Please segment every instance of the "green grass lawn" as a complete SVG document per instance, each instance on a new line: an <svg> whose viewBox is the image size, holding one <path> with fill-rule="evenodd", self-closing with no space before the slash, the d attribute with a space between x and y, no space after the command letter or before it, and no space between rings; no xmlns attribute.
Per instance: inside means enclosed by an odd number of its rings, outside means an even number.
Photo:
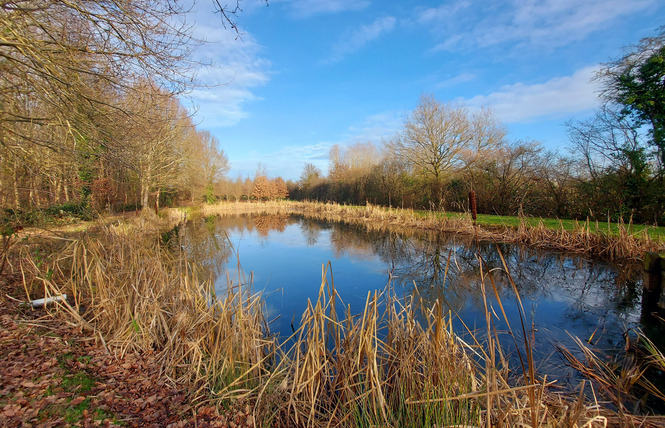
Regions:
<svg viewBox="0 0 665 428"><path fill-rule="evenodd" d="M585 223L575 220L563 220L551 218L527 217L526 220L529 225L536 226L541 222L544 226L549 228L558 229L562 227L566 230L574 230L585 225ZM520 225L521 219L517 216L506 216L479 214L477 218L477 223L482 226L493 226L516 227ZM636 224L626 225L623 226L632 234L643 233L644 229L651 239L665 240L665 227L657 227L646 225ZM597 222L589 222L589 231L594 232L608 233L611 235L615 235L619 233L620 227L619 223ZM451 218L466 216L469 214L454 212L436 213ZM419 211L423 215L428 215L429 211Z"/></svg>

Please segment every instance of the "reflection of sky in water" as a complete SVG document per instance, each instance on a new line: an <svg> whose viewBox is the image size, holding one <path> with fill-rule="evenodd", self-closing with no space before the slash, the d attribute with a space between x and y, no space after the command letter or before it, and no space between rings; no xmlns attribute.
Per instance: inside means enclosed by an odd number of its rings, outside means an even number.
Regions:
<svg viewBox="0 0 665 428"><path fill-rule="evenodd" d="M291 334L291 320L296 325L306 306L307 299L316 300L322 279L322 265L332 262L334 282L344 302L351 303L353 309L360 310L368 289L383 288L387 283L388 271L385 265L376 255L364 254L362 258L340 254L336 255L331 245L331 230L323 230L318 233L315 245L310 245L298 224L291 224L282 232L272 231L266 236L259 239L246 231L227 229L227 233L238 255L246 277L253 272L253 291L264 291L269 321L280 315L282 316L270 325L271 330L284 336ZM226 272L233 278L237 278L237 261L235 257L226 264ZM226 274L216 280L216 289L220 291L226 288Z"/></svg>
<svg viewBox="0 0 665 428"><path fill-rule="evenodd" d="M268 320L274 320L269 328L283 337L291 334L291 322L297 325L309 299L316 301L321 283L322 266L331 261L335 286L344 303L350 305L354 313L362 311L368 291L384 289L392 269L398 294L412 291L415 283L423 296L428 300L443 299L470 328L486 328L480 284L478 253L492 273L508 319L517 335L522 337L518 305L495 245L481 243L480 247L465 243L461 237L422 236L415 238L365 231L355 227L318 222L296 217L240 216L214 219L214 228L208 219L204 232L200 222L189 224L185 240L187 248L203 266L214 268L215 286L219 293L227 287L227 274L237 283L237 255L247 278L253 271L253 291L264 291ZM553 340L571 345L569 334L587 340L593 335L593 344L605 349L620 347L625 329L640 325L640 275L599 262L501 244L500 248L519 291L527 318L527 328L535 324L535 349L542 359L554 353ZM500 331L507 330L491 284L486 281L488 299L498 317L493 320ZM506 333L501 340L509 348L514 348L513 340ZM542 365L543 370L562 363L556 358ZM460 320L454 322L458 332L464 332ZM216 245L209 244L211 231L216 238Z"/></svg>

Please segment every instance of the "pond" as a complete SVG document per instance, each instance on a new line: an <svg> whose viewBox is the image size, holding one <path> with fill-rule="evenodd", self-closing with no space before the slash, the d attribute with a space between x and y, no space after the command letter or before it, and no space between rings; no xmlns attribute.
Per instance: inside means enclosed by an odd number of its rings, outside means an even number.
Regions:
<svg viewBox="0 0 665 428"><path fill-rule="evenodd" d="M289 337L297 326L309 300L316 301L322 280L322 266L330 262L335 286L345 305L349 305L354 313L362 312L368 292L385 288L390 279L398 295L412 293L416 287L426 301L442 300L454 315L454 326L459 334L468 334L468 330L483 329L486 321L481 286L480 259L484 264L483 275L490 269L509 322L521 334L521 325L516 295L503 265L502 256L518 291L526 314L526 326L534 335L534 349L541 373L557 373L558 377L575 376L564 369L555 347L556 343L575 349L573 336L598 349L613 350L623 348L625 331L641 326L641 266L632 264L622 266L578 256L532 249L522 246L477 242L467 236L420 232L407 235L387 232L372 232L360 227L314 220L300 216L243 215L190 220L182 241L190 257L203 268L219 294L226 290L230 280L235 284L252 282L253 291L263 291L271 332L282 338ZM490 281L485 281L494 319L499 329L507 329ZM515 346L511 337L504 333L505 347Z"/></svg>

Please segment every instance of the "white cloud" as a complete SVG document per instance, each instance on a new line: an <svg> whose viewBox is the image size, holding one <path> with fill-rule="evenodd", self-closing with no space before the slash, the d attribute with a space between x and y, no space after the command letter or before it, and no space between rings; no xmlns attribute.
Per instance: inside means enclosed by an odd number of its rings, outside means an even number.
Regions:
<svg viewBox="0 0 665 428"><path fill-rule="evenodd" d="M504 87L499 91L486 95L479 95L464 101L468 105L474 107L488 106L495 112L500 119L508 123L527 122L536 118L554 118L585 111L595 108L599 105L596 87L590 81L600 66L591 66L580 69L570 76L552 78L544 83L529 85L518 83Z"/></svg>
<svg viewBox="0 0 665 428"><path fill-rule="evenodd" d="M361 10L369 6L370 2L366 0L292 0L287 3L290 5L292 15L296 18L307 18L314 15L336 13L348 11L356 11Z"/></svg>
<svg viewBox="0 0 665 428"><path fill-rule="evenodd" d="M193 108L197 110L196 120L201 121L205 128L211 128L234 125L247 116L244 106L247 102L258 99L253 91L257 88L267 83L270 77L270 62L260 56L261 48L250 33L241 33L240 38L234 30L222 26L219 22L220 16L201 11L196 14L196 24L194 28L194 37L207 41L194 52L195 59L202 64L195 70L197 80L200 86L189 94Z"/></svg>
<svg viewBox="0 0 665 428"><path fill-rule="evenodd" d="M370 42L391 31L395 28L396 18L388 16L376 19L373 23L363 26L356 30L346 35L333 46L333 51L331 57L325 62L335 62L341 60L343 57L360 49Z"/></svg>
<svg viewBox="0 0 665 428"><path fill-rule="evenodd" d="M417 18L418 22L422 24L434 23L436 24L444 20L447 20L460 11L471 6L471 2L466 0L465 0L454 3L445 3L438 7L425 9L419 12Z"/></svg>
<svg viewBox="0 0 665 428"><path fill-rule="evenodd" d="M593 32L606 29L616 19L648 8L657 4L657 0L583 0L515 0L505 5L499 6L495 4L484 2L471 6L467 0L422 11L417 16L417 22L430 25L433 32L444 37L443 41L436 46L435 50L446 50L467 49L471 47L486 47L507 43L543 48L554 48L561 47L585 38Z"/></svg>
<svg viewBox="0 0 665 428"><path fill-rule="evenodd" d="M296 145L286 146L274 152L263 151L259 152L253 151L248 158L232 160L232 175L237 174L244 176L252 176L258 165L260 163L268 166L268 174L275 177L280 176L286 180L297 180L306 163L311 163L318 167L325 173L327 169L330 148L335 144L328 142L314 143L316 144Z"/></svg>

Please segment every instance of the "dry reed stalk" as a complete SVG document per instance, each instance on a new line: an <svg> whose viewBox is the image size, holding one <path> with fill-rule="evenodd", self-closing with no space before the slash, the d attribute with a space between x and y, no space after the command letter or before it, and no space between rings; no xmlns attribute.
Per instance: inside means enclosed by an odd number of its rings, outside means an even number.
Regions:
<svg viewBox="0 0 665 428"><path fill-rule="evenodd" d="M369 293L362 314L354 317L348 308L344 319L338 321L334 305L334 294L327 296L323 289L335 289L324 277L317 302L309 304L299 327L297 345L287 354L292 362L290 396L289 402L295 422L310 426L323 426L333 420L335 425L353 420L353 425L383 425L404 426L423 423L430 417L432 422L470 418L468 411L455 413L452 409L468 409L469 402L439 404L429 398L440 397L444 391L447 396L467 391L476 381L473 375L472 364L455 340L449 320L442 316L441 306L437 305L426 314L427 327L422 327L416 319L414 300L400 301L389 291Z"/></svg>
<svg viewBox="0 0 665 428"><path fill-rule="evenodd" d="M369 293L361 313L354 317L349 307L341 320L337 315L334 302L338 299L331 279L325 278L329 269L324 269L317 302L309 303L295 336L295 344L285 352L284 360L291 365L286 371L288 413L291 423L302 426L517 426L555 426L564 421L595 426L599 416L596 408L587 406L583 397L573 401L551 396L545 392L550 383L536 378L532 354L527 353L524 370L524 385L511 385L508 379L507 361L498 343L497 330L493 325L490 307L486 309L488 338L478 344L478 359L470 357L467 346L453 331L451 317L443 313L443 305L437 301L430 307L424 306L417 293L399 300L390 287L379 293ZM523 327L527 348L531 344Z"/></svg>
<svg viewBox="0 0 665 428"><path fill-rule="evenodd" d="M632 419L632 409L625 408L628 402L634 403L639 402L638 398L646 393L661 401L665 401L665 393L650 380L651 372L661 372L665 366L665 357L643 333L638 331L634 345L627 337L627 352L623 355L610 358L592 350L578 338L574 338L575 343L581 352L583 359L576 356L569 349L562 347L558 348L571 366L597 386L602 396L613 404L619 411L619 417L626 419Z"/></svg>

